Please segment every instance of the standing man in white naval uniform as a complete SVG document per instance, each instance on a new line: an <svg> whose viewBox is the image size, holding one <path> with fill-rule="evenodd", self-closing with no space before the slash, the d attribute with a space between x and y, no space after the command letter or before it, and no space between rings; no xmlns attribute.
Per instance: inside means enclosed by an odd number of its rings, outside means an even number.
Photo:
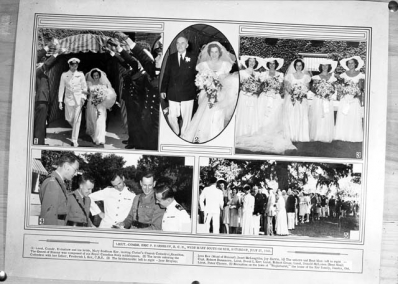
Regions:
<svg viewBox="0 0 398 284"><path fill-rule="evenodd" d="M113 187L108 187L102 190L93 193L89 195L91 201L91 205L90 210L93 216L98 214L102 219L99 228L107 228L118 227L117 224L125 219L128 215L134 199L135 195L134 193L129 191L124 182L124 178L122 174L116 172L113 176L111 183ZM103 213L94 201L104 201L104 211Z"/></svg>
<svg viewBox="0 0 398 284"><path fill-rule="evenodd" d="M162 208L166 209L162 221L162 231L181 232L191 232L191 220L189 215L186 211L181 205L176 202L175 197L174 199L175 194L173 190L169 185L165 184L159 184L155 189L156 203Z"/></svg>
<svg viewBox="0 0 398 284"><path fill-rule="evenodd" d="M210 186L205 188L202 192L200 196L200 207L203 212L204 210L205 222L206 226L210 233L210 221L213 220L213 234L219 234L220 230L220 214L223 209L224 202L223 199L223 194L221 190L216 187L217 178L214 177L210 178ZM206 201L206 206L205 204Z"/></svg>
<svg viewBox="0 0 398 284"><path fill-rule="evenodd" d="M59 108L61 111L63 107L62 103L64 102L65 106L65 118L72 127L72 135L71 139L74 147L78 147L78 139L82 115L81 110L84 103L87 97L87 86L84 74L77 70L80 60L76 58L72 58L68 60L69 67L69 71L65 72L61 75L58 98L59 104Z"/></svg>

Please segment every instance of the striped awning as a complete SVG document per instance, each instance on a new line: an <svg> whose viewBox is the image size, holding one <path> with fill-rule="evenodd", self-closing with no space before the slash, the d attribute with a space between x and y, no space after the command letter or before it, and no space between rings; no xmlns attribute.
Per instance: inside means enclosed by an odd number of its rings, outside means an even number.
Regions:
<svg viewBox="0 0 398 284"><path fill-rule="evenodd" d="M319 66L325 58L328 58L328 54L324 54L308 53L299 53L303 58L304 63L307 70L310 71L319 71Z"/></svg>
<svg viewBox="0 0 398 284"><path fill-rule="evenodd" d="M71 53L77 53L81 52L85 53L89 52L98 53L102 53L106 52L101 48L106 45L109 37L92 34L77 34L79 35L70 36L59 40L60 47L67 49L66 54ZM128 51L130 49L124 44L120 44L124 49Z"/></svg>
<svg viewBox="0 0 398 284"><path fill-rule="evenodd" d="M32 159L32 171L35 173L44 175L48 175L48 173L47 171L42 164L40 160L34 159Z"/></svg>

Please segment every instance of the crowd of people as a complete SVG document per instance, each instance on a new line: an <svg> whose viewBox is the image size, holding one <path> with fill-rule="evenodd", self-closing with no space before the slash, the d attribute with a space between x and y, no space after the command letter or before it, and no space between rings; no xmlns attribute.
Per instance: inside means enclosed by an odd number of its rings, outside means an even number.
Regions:
<svg viewBox="0 0 398 284"><path fill-rule="evenodd" d="M123 174L117 170L113 175L110 181L111 186L92 193L96 181L87 174L78 175L78 188L69 192L64 182L75 177L79 168L79 162L77 156L68 153L61 156L56 163L57 167L41 185L39 193L41 204L41 210L39 218L39 225L51 225L81 227L95 227L95 218L100 220L97 225L99 228L112 229L134 229L157 230L176 232L191 232L191 219L188 213L175 199L175 193L168 179L163 178L156 181L154 174L149 172L142 175L140 182L142 193L137 195L126 186ZM98 200L104 202L101 209L97 204Z"/></svg>
<svg viewBox="0 0 398 284"><path fill-rule="evenodd" d="M157 149L159 92L158 85L158 79L162 54L162 50L155 50L154 55L122 33L119 33L129 50L123 49L118 39L109 38L103 49L118 60L120 65L124 67L123 80L123 87L121 98L125 103L126 107L128 132L128 139L123 142L126 149ZM106 144L106 129L107 111L115 104L117 97L116 93L107 77L106 73L98 68L94 68L85 74L77 70L81 59L74 57L67 60L69 69L61 75L58 93L58 101L59 109L64 111L66 121L72 126L72 134L70 139L74 148L79 146L78 141L82 118L86 120L86 133L91 137L94 144L100 146ZM50 95L49 70L54 66L57 56L66 52L65 48L60 48L59 41L55 40L38 52L38 63L36 71L36 87L34 133L34 145L45 145L46 123L48 112L52 99ZM83 108L87 104L87 110L84 115Z"/></svg>
<svg viewBox="0 0 398 284"><path fill-rule="evenodd" d="M302 190L296 189L280 190L276 181L271 180L254 186L247 184L242 187L231 186L224 180L218 180L214 177L210 179L208 187L200 186L200 202L198 222L205 225L207 232L215 234L223 233L228 234L257 235L290 235L295 228L301 224L318 221L327 218L334 222L338 222L342 218L349 216L357 217L359 213L359 202L354 200L345 200L339 196L327 195L316 193L306 193Z"/></svg>
<svg viewBox="0 0 398 284"><path fill-rule="evenodd" d="M236 125L235 132L237 148L270 153L284 154L286 151L297 150L293 142L306 142L315 141L330 143L335 140L350 142L363 142L363 123L362 96L365 76L360 70L364 65L364 61L358 56L354 56L340 60L340 65L347 71L339 75L335 72L338 62L330 59L323 59L319 66L319 75L312 76L302 59L295 59L284 74L278 70L284 65L284 58L262 58L255 56L241 56L241 64L244 68L240 72L240 78L241 84L236 116ZM333 101L339 100L336 122ZM267 70L262 73L258 70Z"/></svg>

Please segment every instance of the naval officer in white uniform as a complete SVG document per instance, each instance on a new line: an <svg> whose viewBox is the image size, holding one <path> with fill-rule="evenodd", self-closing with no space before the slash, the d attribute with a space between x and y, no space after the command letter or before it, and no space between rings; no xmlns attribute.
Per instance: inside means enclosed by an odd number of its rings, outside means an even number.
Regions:
<svg viewBox="0 0 398 284"><path fill-rule="evenodd" d="M164 183L158 183L155 189L156 202L161 208L165 208L166 210L163 216L162 223L162 231L181 232L191 232L191 220L189 215L185 209L179 204L178 204L174 198L175 194L173 190L168 184Z"/></svg>
<svg viewBox="0 0 398 284"><path fill-rule="evenodd" d="M59 109L63 110L63 101L65 105L65 118L72 127L72 142L74 147L78 147L78 139L82 115L81 110L85 100L87 99L87 86L84 74L77 70L80 60L76 58L72 58L68 60L69 67L69 71L65 72L61 76L58 97L59 105Z"/></svg>

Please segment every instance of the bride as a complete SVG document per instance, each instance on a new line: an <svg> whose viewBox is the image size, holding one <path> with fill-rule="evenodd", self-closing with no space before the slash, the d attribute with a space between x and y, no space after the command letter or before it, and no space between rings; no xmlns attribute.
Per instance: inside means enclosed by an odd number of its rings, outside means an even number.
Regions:
<svg viewBox="0 0 398 284"><path fill-rule="evenodd" d="M279 58L269 58L265 59L262 59L262 65L268 70L260 75L260 80L264 82L264 86L263 91L260 95L256 104L258 107L258 111L257 115L259 128L255 133L247 134L236 132L236 147L242 149L249 150L253 152L262 152L272 154L287 154L287 152L296 150L296 148L291 142L289 138L284 135L282 119L283 115L283 100L279 93L281 87L282 89L283 74L275 70L282 68L284 60ZM238 121L239 108L237 111L237 119Z"/></svg>
<svg viewBox="0 0 398 284"><path fill-rule="evenodd" d="M198 108L191 121L187 129L181 137L185 140L196 143L204 143L214 138L221 133L230 120L233 114L237 100L239 84L239 78L237 73L231 74L229 73L235 61L235 56L228 52L219 42L214 41L207 44L202 50L198 58L196 69L199 73L197 74L195 83L201 91L198 96Z"/></svg>
<svg viewBox="0 0 398 284"><path fill-rule="evenodd" d="M89 97L87 105L86 118L86 133L90 135L96 145L101 145L105 144L106 127L107 109L111 108L115 102L116 98L116 94L105 74L106 73L97 68L95 68L86 74L86 80L89 91Z"/></svg>

